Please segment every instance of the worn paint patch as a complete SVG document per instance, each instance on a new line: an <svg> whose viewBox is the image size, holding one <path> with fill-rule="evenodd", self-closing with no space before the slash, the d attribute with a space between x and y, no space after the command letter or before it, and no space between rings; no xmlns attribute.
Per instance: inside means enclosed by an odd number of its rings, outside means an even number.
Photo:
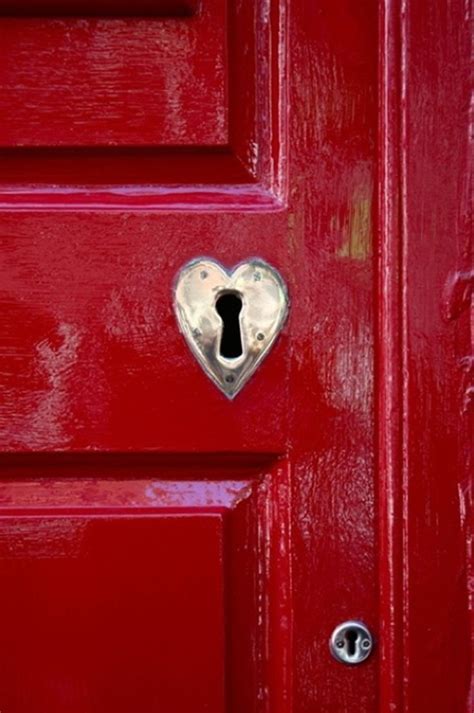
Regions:
<svg viewBox="0 0 474 713"><path fill-rule="evenodd" d="M80 557L88 522L84 519L70 518L43 519L9 518L0 522L0 549L3 560L14 559L68 559Z"/></svg>
<svg viewBox="0 0 474 713"><path fill-rule="evenodd" d="M333 230L341 235L337 255L342 258L348 258L356 260L365 260L371 257L372 253L373 232L372 221L372 185L365 183L356 187L350 198L347 212L343 215L334 216L332 223Z"/></svg>
<svg viewBox="0 0 474 713"><path fill-rule="evenodd" d="M372 404L373 382L373 375L371 367L373 360L373 352L370 325L363 322L357 325L352 325L348 319L340 318L334 348L329 352L327 362L320 365L320 376L325 387L324 391L332 407L339 411L347 410L354 413L369 413Z"/></svg>

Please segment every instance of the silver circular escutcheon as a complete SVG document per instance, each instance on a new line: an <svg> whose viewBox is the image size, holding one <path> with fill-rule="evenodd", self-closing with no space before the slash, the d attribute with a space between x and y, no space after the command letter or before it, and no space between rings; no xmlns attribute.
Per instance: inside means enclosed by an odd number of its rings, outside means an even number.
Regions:
<svg viewBox="0 0 474 713"><path fill-rule="evenodd" d="M332 633L329 644L331 652L335 659L341 662L349 665L353 665L361 663L369 657L373 649L373 638L370 631L361 621L351 620L343 623L337 626Z"/></svg>

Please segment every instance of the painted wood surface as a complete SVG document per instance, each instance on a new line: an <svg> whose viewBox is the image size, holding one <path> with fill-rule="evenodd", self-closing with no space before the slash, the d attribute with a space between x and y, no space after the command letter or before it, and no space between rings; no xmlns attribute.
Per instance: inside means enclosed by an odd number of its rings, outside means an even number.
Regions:
<svg viewBox="0 0 474 713"><path fill-rule="evenodd" d="M11 27L0 75L17 115L1 113L0 278L0 600L7 615L0 630L4 675L0 673L0 709L17 713L68 711L107 713L219 711L326 713L468 713L469 704L468 505L469 408L472 397L472 360L468 151L468 29L462 1L429 3L364 0L241 2L203 1L193 16L151 18L0 17L0 33ZM257 255L276 267L290 286L291 316L271 354L232 403L203 374L179 333L172 308L174 280L181 265L203 254L229 267ZM162 103L117 43L108 46L109 70L98 55L88 59L110 89L122 120L115 124L98 88L85 124L68 103L47 98L68 82L49 85L41 75L41 45L54 64L51 31L76 48L79 27L93 43L108 33L134 31L134 46L167 36L169 57L180 49L174 40L195 29L184 75L163 88ZM327 643L334 627L346 618L362 618L374 632L377 649L361 667L344 667L331 657ZM129 121L133 82L143 100L142 126ZM81 92L82 64L73 65L70 91ZM27 62L14 59L26 39L31 50ZM204 67L199 86L188 79L195 66ZM166 82L171 65L162 64L155 79ZM153 62L154 51L140 55L140 67ZM77 119L72 144L64 138ZM211 121L228 121L222 134Z"/></svg>
<svg viewBox="0 0 474 713"><path fill-rule="evenodd" d="M145 15L149 17L160 16L188 16L196 13L200 6L199 0L136 0L132 1L126 0L0 0L0 14L13 17L18 16L53 16L58 17L77 16L81 17L94 16L108 16L112 17L123 16L135 17L139 15Z"/></svg>
<svg viewBox="0 0 474 713"><path fill-rule="evenodd" d="M2 88L0 99L0 147L85 147L116 146L130 147L172 145L225 145L227 140L226 83L226 38L225 5L219 0L208 0L200 14L187 17L127 18L107 17L3 17L0 26L0 80Z"/></svg>

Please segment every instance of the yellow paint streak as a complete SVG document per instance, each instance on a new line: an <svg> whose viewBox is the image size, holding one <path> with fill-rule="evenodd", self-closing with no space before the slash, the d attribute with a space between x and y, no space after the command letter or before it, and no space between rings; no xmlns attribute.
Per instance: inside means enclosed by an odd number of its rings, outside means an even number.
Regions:
<svg viewBox="0 0 474 713"><path fill-rule="evenodd" d="M350 208L348 219L344 223L342 227L342 242L337 252L339 257L357 260L364 260L370 257L372 253L372 197L367 195L361 196L359 192L354 195Z"/></svg>

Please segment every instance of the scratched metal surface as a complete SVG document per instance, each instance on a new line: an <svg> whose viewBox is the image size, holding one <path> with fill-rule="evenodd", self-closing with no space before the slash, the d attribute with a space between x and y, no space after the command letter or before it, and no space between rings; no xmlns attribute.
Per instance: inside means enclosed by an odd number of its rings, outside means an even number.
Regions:
<svg viewBox="0 0 474 713"><path fill-rule="evenodd" d="M1 171L0 374L1 395L0 589L13 616L0 633L3 652L32 633L46 635L27 688L17 682L30 662L20 649L5 664L13 674L0 682L0 697L19 713L68 710L134 713L159 709L187 713L186 685L199 692L199 709L323 713L389 713L467 713L467 422L463 414L470 392L461 361L471 353L463 277L468 270L465 166L466 32L461 1L417 5L408 1L408 21L398 2L290 1L262 3L231 2L227 8L228 140L220 155L213 152L198 109L179 139L194 146L189 153L170 148L161 162L152 145L121 160L118 146L94 154L86 142L71 154L48 148L12 144ZM276 266L289 286L291 317L269 357L232 403L203 374L179 333L172 307L172 287L180 266L203 254L229 267L256 255ZM331 658L327 641L336 623L358 617L372 628L377 643L374 655L360 667L346 668ZM157 638L185 637L174 603L161 587L177 590L176 607L185 605L181 589L188 588L187 624L192 644L179 662L139 632L151 617ZM184 78L166 97L177 112L198 100ZM83 592L93 617L83 636L74 617ZM59 676L55 674L56 646L66 646L63 630L77 633L79 644L69 643ZM21 571L36 583L43 599L30 605ZM114 583L121 581L120 562L134 577L114 603ZM65 627L38 623L48 606L59 611ZM212 62L204 89L222 106ZM74 557L67 571L78 590L64 582L66 543ZM141 590L152 591L168 613L156 612ZM120 551L112 557L110 582L100 571L113 552L114 535ZM155 543L164 574L161 586L154 579ZM166 673L156 690L151 672L162 664ZM95 649L88 669L80 658L91 641ZM107 662L101 682L96 675L101 652ZM105 616L107 641L100 640L100 615ZM107 602L124 618L115 627ZM209 625L209 642L201 632L199 617ZM206 586L219 610L209 612ZM214 676L204 662L209 647ZM225 650L225 672L216 652ZM61 593L76 604L64 606Z"/></svg>

